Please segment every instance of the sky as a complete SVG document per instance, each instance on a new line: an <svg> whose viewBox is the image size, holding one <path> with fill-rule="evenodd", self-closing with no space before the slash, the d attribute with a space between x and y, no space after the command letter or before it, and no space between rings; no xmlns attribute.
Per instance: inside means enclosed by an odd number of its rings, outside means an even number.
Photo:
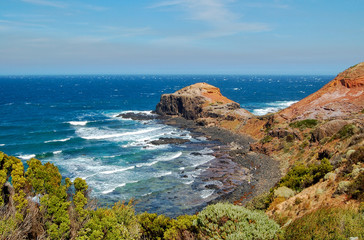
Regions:
<svg viewBox="0 0 364 240"><path fill-rule="evenodd" d="M336 74L353 65L364 60L364 0L173 0L0 0L0 75L25 74Z"/></svg>

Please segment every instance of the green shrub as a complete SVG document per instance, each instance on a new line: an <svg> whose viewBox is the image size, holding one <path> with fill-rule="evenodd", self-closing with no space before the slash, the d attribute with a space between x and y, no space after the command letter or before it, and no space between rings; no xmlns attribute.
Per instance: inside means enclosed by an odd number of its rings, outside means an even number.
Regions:
<svg viewBox="0 0 364 240"><path fill-rule="evenodd" d="M2 217L0 219L0 238L3 239L11 239L10 237L11 235L14 231L16 229L17 223L15 219L16 218L8 217L10 218Z"/></svg>
<svg viewBox="0 0 364 240"><path fill-rule="evenodd" d="M361 172L358 177L356 177L352 183L348 188L348 194L354 199L356 199L362 202L364 202L364 172Z"/></svg>
<svg viewBox="0 0 364 240"><path fill-rule="evenodd" d="M177 219L173 219L172 218L170 227L165 231L164 235L164 239L169 240L180 240L185 239L188 237L197 237L198 231L197 227L192 223L197 219L197 215L181 215L183 216L179 216Z"/></svg>
<svg viewBox="0 0 364 240"><path fill-rule="evenodd" d="M119 202L114 205L112 209L104 208L100 208L94 211L89 211L90 219L81 230L80 230L76 239L78 240L111 239L109 240L118 239L125 239L127 240L138 239L140 236L139 232L140 228L139 224L135 215L134 209L131 202L127 205Z"/></svg>
<svg viewBox="0 0 364 240"><path fill-rule="evenodd" d="M343 126L338 133L337 132L334 136L335 139L345 139L350 137L354 135L357 130L358 129L354 126L356 125L350 124L346 124L348 125Z"/></svg>
<svg viewBox="0 0 364 240"><path fill-rule="evenodd" d="M328 159L324 158L319 165L312 164L307 167L301 164L294 167L283 177L275 188L282 187L280 186L285 186L294 190L299 191L316 183L322 178L326 175L326 173L330 172L333 168Z"/></svg>
<svg viewBox="0 0 364 240"><path fill-rule="evenodd" d="M265 193L264 193L255 197L249 202L246 204L246 208L250 210L266 210L269 206L270 203L269 198L269 192Z"/></svg>
<svg viewBox="0 0 364 240"><path fill-rule="evenodd" d="M351 209L331 208L323 208L325 209L320 209L312 213L307 214L291 223L285 230L284 239L291 240L291 239L300 240L323 239L347 240L351 237L357 237L360 239L364 239L364 219L362 215L356 211Z"/></svg>
<svg viewBox="0 0 364 240"><path fill-rule="evenodd" d="M196 222L197 226L200 230L202 235L207 239L247 239L245 240L254 239L273 239L276 233L280 231L279 225L275 222L267 217L264 213L265 212L248 210L246 208L226 203L220 203L208 206L198 214Z"/></svg>
<svg viewBox="0 0 364 240"><path fill-rule="evenodd" d="M141 226L142 237L145 239L156 239L158 240L163 239L165 231L172 226L171 219L163 215L158 215L154 213L149 213L145 212L137 216L139 222Z"/></svg>
<svg viewBox="0 0 364 240"><path fill-rule="evenodd" d="M307 128L312 128L316 126L319 122L318 120L314 119L308 119L304 120L293 122L289 124L290 127L297 128L301 130L303 130Z"/></svg>
<svg viewBox="0 0 364 240"><path fill-rule="evenodd" d="M266 135L261 141L261 143L264 143L262 144L270 142L273 140L273 137L269 135Z"/></svg>

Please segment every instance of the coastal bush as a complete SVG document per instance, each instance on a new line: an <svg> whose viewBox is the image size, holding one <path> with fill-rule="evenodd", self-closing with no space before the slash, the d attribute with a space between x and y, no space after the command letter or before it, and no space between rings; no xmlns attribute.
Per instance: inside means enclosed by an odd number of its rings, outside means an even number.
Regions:
<svg viewBox="0 0 364 240"><path fill-rule="evenodd" d="M145 212L139 215L138 216L138 220L141 226L142 238L147 239L154 239L158 240L163 239L165 233L167 229L171 227L171 219L163 215L158 215L154 213L149 213Z"/></svg>
<svg viewBox="0 0 364 240"><path fill-rule="evenodd" d="M249 210L243 207L225 203L219 203L207 206L207 207L197 215L196 225L200 229L202 236L208 239L248 239L273 239L276 234L281 230L277 223L270 219L262 212Z"/></svg>
<svg viewBox="0 0 364 240"><path fill-rule="evenodd" d="M273 140L273 137L269 135L266 135L261 141L261 143L264 143L262 144L270 142Z"/></svg>
<svg viewBox="0 0 364 240"><path fill-rule="evenodd" d="M171 222L170 227L165 231L164 235L164 239L169 240L173 240L192 239L197 238L198 232L199 232L197 226L193 224L197 217L196 215L183 215L178 217L176 218L178 219L172 219Z"/></svg>
<svg viewBox="0 0 364 240"><path fill-rule="evenodd" d="M307 166L307 167L301 164L294 167L283 177L275 188L275 189L280 187L285 186L294 190L299 191L316 183L322 178L329 172L334 169L327 158L322 159L320 164L312 164Z"/></svg>
<svg viewBox="0 0 364 240"><path fill-rule="evenodd" d="M348 239L351 237L358 237L358 239L364 239L364 219L362 214L353 209L331 208L323 208L311 213L309 213L291 223L285 230L284 239L289 240L293 239L300 240L323 239Z"/></svg>
<svg viewBox="0 0 364 240"><path fill-rule="evenodd" d="M348 188L348 194L352 197L350 198L356 199L362 202L364 202L364 172L361 172L358 177L355 178Z"/></svg>
<svg viewBox="0 0 364 240"><path fill-rule="evenodd" d="M267 192L253 198L251 201L246 204L246 208L250 210L266 210L269 206L270 202L269 197L270 196L269 192Z"/></svg>
<svg viewBox="0 0 364 240"><path fill-rule="evenodd" d="M354 124L348 124L344 126L339 130L339 132L334 135L334 139L344 139L348 138L352 136L356 133L357 129Z"/></svg>
<svg viewBox="0 0 364 240"><path fill-rule="evenodd" d="M312 128L316 126L319 122L318 120L314 119L307 119L303 120L290 123L289 126L295 128L299 128L297 129L303 130L307 128Z"/></svg>

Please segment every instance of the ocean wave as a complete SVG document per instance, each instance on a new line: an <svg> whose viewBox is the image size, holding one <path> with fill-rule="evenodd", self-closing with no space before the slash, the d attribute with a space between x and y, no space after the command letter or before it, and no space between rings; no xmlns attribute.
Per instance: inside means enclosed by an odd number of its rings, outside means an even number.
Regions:
<svg viewBox="0 0 364 240"><path fill-rule="evenodd" d="M211 196L214 192L214 190L209 189L207 190L202 190L200 195L201 197L201 198L205 199Z"/></svg>
<svg viewBox="0 0 364 240"><path fill-rule="evenodd" d="M164 155L156 158L156 160L161 161L169 161L175 159L179 157L183 154L180 150L179 152L171 154Z"/></svg>
<svg viewBox="0 0 364 240"><path fill-rule="evenodd" d="M144 163L136 164L136 167L140 168L141 167L147 166L151 166L159 162L160 161L152 161L154 162Z"/></svg>
<svg viewBox="0 0 364 240"><path fill-rule="evenodd" d="M89 122L87 121L70 121L68 122L70 125L79 126L84 126Z"/></svg>
<svg viewBox="0 0 364 240"><path fill-rule="evenodd" d="M44 141L44 143L61 142L65 142L70 140L72 138L66 138L64 139L59 139Z"/></svg>
<svg viewBox="0 0 364 240"><path fill-rule="evenodd" d="M102 191L102 194L107 194L113 192L116 188L120 187L124 187L126 184L127 183L123 183L117 186L118 187L113 187L113 188Z"/></svg>
<svg viewBox="0 0 364 240"><path fill-rule="evenodd" d="M34 154L29 154L27 155L22 155L16 156L19 158L24 160L28 160L37 156Z"/></svg>
<svg viewBox="0 0 364 240"><path fill-rule="evenodd" d="M0 146L5 146L5 144L0 144Z"/></svg>
<svg viewBox="0 0 364 240"><path fill-rule="evenodd" d="M101 172L98 174L111 174L119 172L127 171L128 170L136 168L134 167L136 166L132 166L124 168L123 168L111 170Z"/></svg>
<svg viewBox="0 0 364 240"><path fill-rule="evenodd" d="M274 101L276 102L266 103L267 107L258 109L255 109L251 112L254 114L260 116L270 113L273 113L278 112L278 111L288 107L297 102L299 101Z"/></svg>
<svg viewBox="0 0 364 240"><path fill-rule="evenodd" d="M54 156L55 154L59 154L63 152L60 150L57 151L55 151L53 152Z"/></svg>
<svg viewBox="0 0 364 240"><path fill-rule="evenodd" d="M158 178L170 175L172 175L172 171L167 171L169 172L165 172L157 173L153 176L157 178Z"/></svg>
<svg viewBox="0 0 364 240"><path fill-rule="evenodd" d="M82 138L88 140L97 140L115 138L133 135L138 135L152 132L161 129L159 128L148 128L136 131L125 132L119 133L115 133L114 134L112 130L104 130L92 128L84 128L76 130L76 133Z"/></svg>

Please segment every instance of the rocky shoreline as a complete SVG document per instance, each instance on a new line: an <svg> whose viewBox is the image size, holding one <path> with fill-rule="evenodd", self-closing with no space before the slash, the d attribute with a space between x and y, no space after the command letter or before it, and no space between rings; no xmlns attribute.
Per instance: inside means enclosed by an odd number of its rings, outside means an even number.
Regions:
<svg viewBox="0 0 364 240"><path fill-rule="evenodd" d="M239 205L243 205L254 197L267 191L280 179L279 163L272 158L262 154L250 151L250 146L255 140L248 136L235 134L230 131L216 127L211 127L201 126L193 120L188 120L182 117L168 116L158 117L163 123L169 125L188 130L195 136L203 136L212 141L217 142L213 149L215 158L209 162L210 167L199 176L204 182L219 181L223 185L209 185L205 187L214 189L218 192L219 196L211 201L210 203L221 201L231 202Z"/></svg>

